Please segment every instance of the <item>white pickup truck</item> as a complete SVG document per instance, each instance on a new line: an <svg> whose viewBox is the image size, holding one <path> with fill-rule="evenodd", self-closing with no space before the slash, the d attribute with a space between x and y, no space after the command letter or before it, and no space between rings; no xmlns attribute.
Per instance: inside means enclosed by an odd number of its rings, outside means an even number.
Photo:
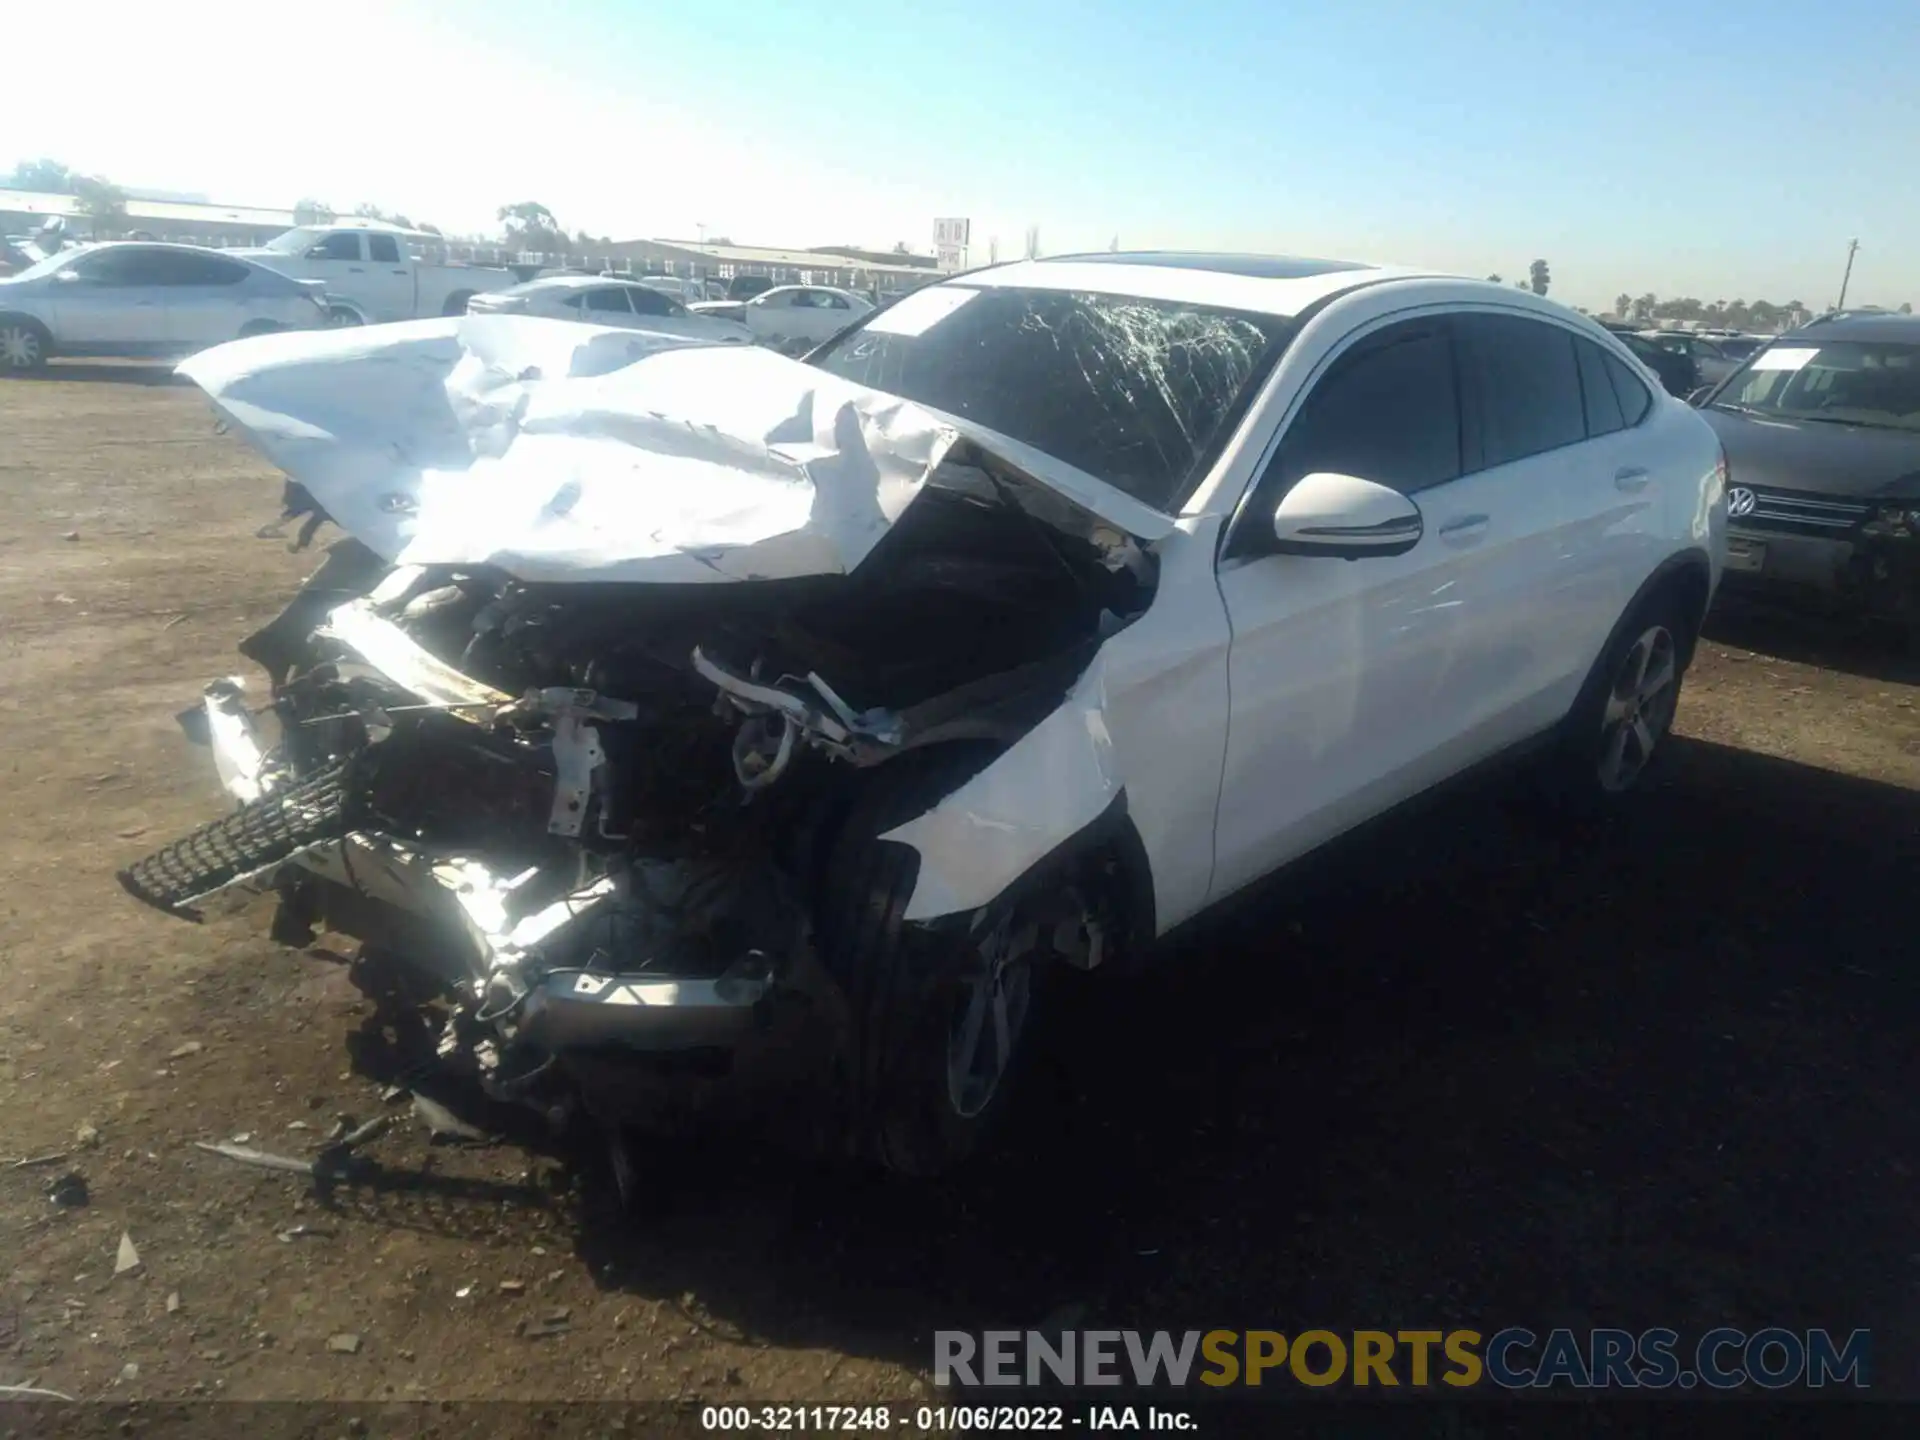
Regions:
<svg viewBox="0 0 1920 1440"><path fill-rule="evenodd" d="M358 325L464 313L472 296L520 284L523 277L511 270L448 263L445 242L439 235L391 226L335 224L295 227L262 246L235 252L292 278L321 280L325 285L331 324Z"/></svg>

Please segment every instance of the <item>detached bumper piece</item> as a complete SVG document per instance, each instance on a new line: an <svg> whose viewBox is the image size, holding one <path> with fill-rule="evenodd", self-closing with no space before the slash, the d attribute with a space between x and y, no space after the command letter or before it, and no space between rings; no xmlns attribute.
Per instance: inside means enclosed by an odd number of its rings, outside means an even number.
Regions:
<svg viewBox="0 0 1920 1440"><path fill-rule="evenodd" d="M348 764L344 760L299 782L277 789L173 842L117 874L122 887L136 899L166 913L190 920L201 918L193 903L234 883L270 870L311 845L340 839L349 832L344 780Z"/></svg>

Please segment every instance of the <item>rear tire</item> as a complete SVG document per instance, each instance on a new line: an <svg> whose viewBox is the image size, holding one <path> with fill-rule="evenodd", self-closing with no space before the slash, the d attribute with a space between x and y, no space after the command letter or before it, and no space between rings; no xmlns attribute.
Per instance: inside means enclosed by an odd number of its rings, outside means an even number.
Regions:
<svg viewBox="0 0 1920 1440"><path fill-rule="evenodd" d="M0 317L0 371L17 374L30 373L44 368L52 352L53 344L51 335L39 321L23 316Z"/></svg>
<svg viewBox="0 0 1920 1440"><path fill-rule="evenodd" d="M1581 815L1612 810L1644 782L1663 756L1678 706L1684 674L1693 652L1698 623L1676 589L1664 588L1642 600L1622 624L1594 668L1568 716L1548 768L1553 799Z"/></svg>
<svg viewBox="0 0 1920 1440"><path fill-rule="evenodd" d="M853 1026L852 1127L856 1150L896 1173L924 1178L947 1173L978 1153L1003 1122L1027 1065L1049 975L1051 922L1035 919L1032 902L1003 897L972 913L927 927L902 921L920 866L914 848L878 837L920 814L980 769L977 750L897 760L876 773L844 819L827 859L818 930L822 956L848 997Z"/></svg>

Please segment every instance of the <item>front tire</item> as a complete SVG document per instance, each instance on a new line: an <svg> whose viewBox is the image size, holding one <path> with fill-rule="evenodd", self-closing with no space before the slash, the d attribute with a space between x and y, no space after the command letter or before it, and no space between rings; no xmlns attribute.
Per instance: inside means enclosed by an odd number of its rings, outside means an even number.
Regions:
<svg viewBox="0 0 1920 1440"><path fill-rule="evenodd" d="M1050 977L1052 921L1034 912L1038 903L1004 897L975 912L925 927L902 920L920 868L916 850L878 837L924 811L958 786L970 771L955 755L903 759L878 772L845 818L827 859L818 933L823 957L849 999L853 1028L852 1135L858 1151L896 1173L925 1178L950 1172L979 1152L1003 1123L1019 1088Z"/></svg>
<svg viewBox="0 0 1920 1440"><path fill-rule="evenodd" d="M349 307L338 305L329 306L327 321L328 328L344 328L361 326L364 322L361 316Z"/></svg>
<svg viewBox="0 0 1920 1440"><path fill-rule="evenodd" d="M52 336L40 322L27 317L0 317L0 370L18 374L30 373L44 368L52 351Z"/></svg>
<svg viewBox="0 0 1920 1440"><path fill-rule="evenodd" d="M450 295L444 303L442 313L443 317L452 317L466 314L469 302L474 298L474 292L460 291Z"/></svg>

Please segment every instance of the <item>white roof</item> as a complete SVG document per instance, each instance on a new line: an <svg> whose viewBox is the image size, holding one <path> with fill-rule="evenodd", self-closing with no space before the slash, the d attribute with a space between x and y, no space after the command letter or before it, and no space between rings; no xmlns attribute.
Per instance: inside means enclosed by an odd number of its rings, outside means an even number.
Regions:
<svg viewBox="0 0 1920 1440"><path fill-rule="evenodd" d="M958 275L942 283L973 287L991 286L1069 290L1189 302L1256 313L1291 317L1314 303L1358 286L1388 279L1438 278L1436 272L1350 261L1169 252L1114 253L1022 261Z"/></svg>

